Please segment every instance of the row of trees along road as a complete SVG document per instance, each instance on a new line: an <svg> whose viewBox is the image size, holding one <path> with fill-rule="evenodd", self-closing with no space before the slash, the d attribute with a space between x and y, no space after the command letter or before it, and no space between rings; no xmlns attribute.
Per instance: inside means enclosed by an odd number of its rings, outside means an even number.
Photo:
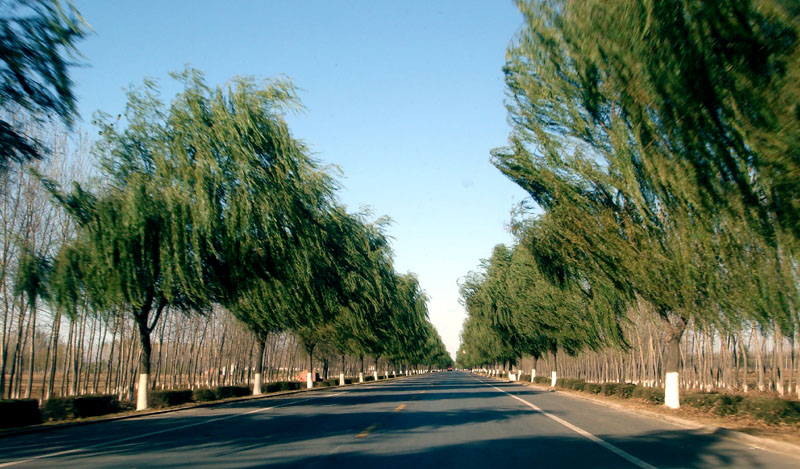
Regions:
<svg viewBox="0 0 800 469"><path fill-rule="evenodd" d="M526 22L509 47L505 69L509 117L513 127L508 146L492 152L494 166L529 193L539 210L534 213L522 209L512 223L514 246L498 246L480 269L462 281L462 297L468 311L458 359L470 366L513 361L524 355L547 358L552 372L566 359L573 374L591 378L644 381L665 387L665 404L679 406L679 387L722 385L746 390L754 353L759 388L764 388L765 352L772 352L772 388L779 393L798 387L798 264L800 143L800 9L791 2L756 0L748 2L555 0L517 2Z"/></svg>
<svg viewBox="0 0 800 469"><path fill-rule="evenodd" d="M255 394L260 394L265 354L270 379L292 379L300 342L308 358L308 383L311 387L315 348L321 347L326 371L332 348L341 360L340 377L353 368L353 356L358 357L363 378L365 356L373 357L376 377L381 357L385 368L416 369L446 366L450 361L440 338L428 320L426 299L414 274L395 273L384 218L371 223L368 213L348 213L336 199L336 181L310 157L302 143L292 137L283 116L301 106L289 81L258 82L240 77L214 89L206 85L200 72L189 68L173 77L183 83L183 91L166 106L153 82L129 91L125 112L116 118L100 113L95 118L101 134L93 149L98 168L71 179L68 172L52 172L48 163L68 159L66 140L50 150L51 161L19 157L10 158L3 173L3 350L0 385L3 396L32 397L35 371L41 372L42 397L49 397L61 393L118 392L122 397L137 388L137 409L146 408L148 389L163 387L251 383ZM10 120L18 130L27 117L28 127L60 135L49 123L37 120L34 110L18 108L22 115ZM50 337L42 337L41 314L43 310ZM156 379L150 378L153 359L158 367ZM44 349L45 361L36 358L35 351ZM62 321L69 321L68 333L61 328ZM278 361L267 353L283 354Z"/></svg>

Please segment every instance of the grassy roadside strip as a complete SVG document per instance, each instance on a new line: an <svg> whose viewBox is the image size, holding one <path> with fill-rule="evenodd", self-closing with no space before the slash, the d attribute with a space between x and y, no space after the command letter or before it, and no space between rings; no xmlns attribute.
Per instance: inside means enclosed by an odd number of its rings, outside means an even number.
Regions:
<svg viewBox="0 0 800 469"><path fill-rule="evenodd" d="M419 375L398 375L394 377L384 378L377 380L366 380L361 383L355 382L341 386L316 386L310 389L304 387L300 389L261 394L256 396L252 395L228 398L202 402L191 402L183 404L138 412L133 410L94 417L50 421L39 424L12 428L0 429L0 438L72 427L128 419L174 412L182 410L215 406L235 402L263 399L269 399L316 391L335 391L339 389L397 381L403 378L410 378Z"/></svg>
<svg viewBox="0 0 800 469"><path fill-rule="evenodd" d="M612 395L606 395L556 387L538 383L530 383L529 380L509 382L506 378L499 378L475 373L482 378L491 378L496 381L527 386L541 391L558 393L568 397L590 401L597 404L667 422L686 428L703 432L782 454L800 458L800 429L785 426L771 425L749 418L738 416L717 416L703 410L683 405L680 409L675 410L638 398L622 398Z"/></svg>

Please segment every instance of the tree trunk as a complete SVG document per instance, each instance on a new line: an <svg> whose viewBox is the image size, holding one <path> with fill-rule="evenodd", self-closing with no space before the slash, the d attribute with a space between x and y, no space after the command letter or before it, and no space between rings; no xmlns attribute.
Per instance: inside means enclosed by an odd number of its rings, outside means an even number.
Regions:
<svg viewBox="0 0 800 469"><path fill-rule="evenodd" d="M346 358L344 353L342 353L341 356L341 362L342 364L339 379L339 384L340 386L344 386L346 384L345 379L345 358Z"/></svg>
<svg viewBox="0 0 800 469"><path fill-rule="evenodd" d="M35 360L35 340L36 314L36 305L34 301L31 306L30 335L29 369L25 398L30 400L32 391Z"/></svg>
<svg viewBox="0 0 800 469"><path fill-rule="evenodd" d="M139 378L137 400L137 411L144 410L147 408L148 387L149 381L151 348L150 331L147 324L147 314L137 317L137 323L139 331L139 336L141 348L139 360Z"/></svg>
<svg viewBox="0 0 800 469"><path fill-rule="evenodd" d="M263 359L266 343L266 336L259 335L257 339L257 347L255 369L254 385L253 390L253 395L258 395L262 394L261 380L263 365Z"/></svg>
<svg viewBox="0 0 800 469"><path fill-rule="evenodd" d="M306 343L305 346L307 352L308 358L307 388L309 389L313 388L313 384L314 380L313 375L313 351L315 347L315 343Z"/></svg>
<svg viewBox="0 0 800 469"><path fill-rule="evenodd" d="M765 370L763 360L763 355L761 346L759 344L759 334L754 323L752 330L752 337L754 341L754 348L756 352L756 364L758 381L757 385L760 392L763 392L765 387L764 378Z"/></svg>
<svg viewBox="0 0 800 469"><path fill-rule="evenodd" d="M363 383L364 381L364 356L360 354L360 366L359 379L359 383Z"/></svg>
<svg viewBox="0 0 800 469"><path fill-rule="evenodd" d="M679 381L680 359L680 345L681 339L686 327L686 322L684 318L678 316L672 323L668 320L666 315L661 315L668 327L667 344L667 354L665 358L665 406L675 409L679 408Z"/></svg>

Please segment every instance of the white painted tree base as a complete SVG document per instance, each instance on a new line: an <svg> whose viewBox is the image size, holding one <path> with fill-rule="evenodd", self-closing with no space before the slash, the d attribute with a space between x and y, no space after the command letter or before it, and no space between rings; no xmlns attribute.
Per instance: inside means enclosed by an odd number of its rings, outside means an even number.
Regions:
<svg viewBox="0 0 800 469"><path fill-rule="evenodd" d="M679 372L666 372L665 389L665 406L673 409L677 409L680 407L679 398Z"/></svg>
<svg viewBox="0 0 800 469"><path fill-rule="evenodd" d="M374 381L378 381L378 375L377 371L374 371L373 376Z"/></svg>
<svg viewBox="0 0 800 469"><path fill-rule="evenodd" d="M149 374L139 374L139 383L137 397L137 405L136 410L138 411L147 409L147 395L149 379Z"/></svg>
<svg viewBox="0 0 800 469"><path fill-rule="evenodd" d="M364 375L363 373L359 373L359 383L363 383L364 381Z"/></svg>
<svg viewBox="0 0 800 469"><path fill-rule="evenodd" d="M261 395L262 393L261 380L261 374L259 373L255 373L254 380L253 395Z"/></svg>
<svg viewBox="0 0 800 469"><path fill-rule="evenodd" d="M308 372L310 373L307 373L307 389L309 389L313 388L313 382L312 373Z"/></svg>
<svg viewBox="0 0 800 469"><path fill-rule="evenodd" d="M552 371L551 380L551 387L555 387L556 386L557 378L557 373L556 371Z"/></svg>
<svg viewBox="0 0 800 469"><path fill-rule="evenodd" d="M346 384L345 381L345 377L344 373L340 373L339 378L339 384L340 386L344 386Z"/></svg>
<svg viewBox="0 0 800 469"><path fill-rule="evenodd" d="M530 382L532 382L533 383L536 376L536 371L537 370L533 369L531 371L531 377Z"/></svg>

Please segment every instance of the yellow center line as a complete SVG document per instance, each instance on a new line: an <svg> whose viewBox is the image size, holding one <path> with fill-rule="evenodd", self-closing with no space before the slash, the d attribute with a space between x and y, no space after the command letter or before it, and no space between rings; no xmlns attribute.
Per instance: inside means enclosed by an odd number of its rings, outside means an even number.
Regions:
<svg viewBox="0 0 800 469"><path fill-rule="evenodd" d="M372 425L360 433L356 435L356 438L362 438L368 436L372 430L373 431L376 427L376 425L374 424Z"/></svg>
<svg viewBox="0 0 800 469"><path fill-rule="evenodd" d="M406 407L406 404L399 404L394 410L394 412L400 411Z"/></svg>

